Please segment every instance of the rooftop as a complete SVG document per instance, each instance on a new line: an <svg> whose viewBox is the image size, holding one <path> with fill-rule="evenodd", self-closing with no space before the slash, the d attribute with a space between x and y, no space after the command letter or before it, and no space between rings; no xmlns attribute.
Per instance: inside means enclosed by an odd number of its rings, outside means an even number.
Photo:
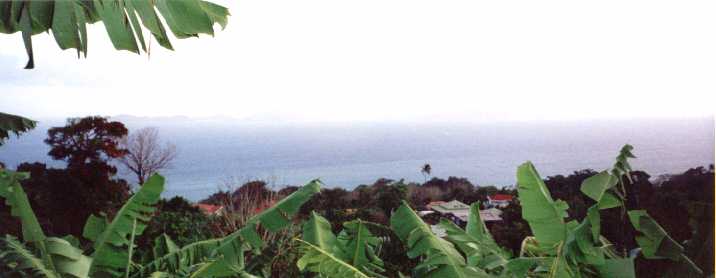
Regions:
<svg viewBox="0 0 716 278"><path fill-rule="evenodd" d="M495 201L510 201L514 198L513 197L512 195L504 194L494 194L496 195L488 196L488 197L490 200Z"/></svg>
<svg viewBox="0 0 716 278"><path fill-rule="evenodd" d="M199 203L201 204L197 204L194 206L200 209L200 210L206 214L210 215L215 214L224 208L222 207L224 206L220 206L208 204L203 204Z"/></svg>

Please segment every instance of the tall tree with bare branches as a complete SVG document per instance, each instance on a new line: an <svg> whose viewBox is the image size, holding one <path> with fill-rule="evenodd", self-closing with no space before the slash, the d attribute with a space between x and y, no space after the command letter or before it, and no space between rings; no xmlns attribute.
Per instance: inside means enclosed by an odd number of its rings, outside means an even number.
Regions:
<svg viewBox="0 0 716 278"><path fill-rule="evenodd" d="M148 127L137 130L121 140L122 145L129 153L119 160L124 166L136 175L140 185L144 183L147 178L158 171L169 167L172 160L176 157L177 151L175 145L168 143L162 146L159 138L159 134L157 128Z"/></svg>

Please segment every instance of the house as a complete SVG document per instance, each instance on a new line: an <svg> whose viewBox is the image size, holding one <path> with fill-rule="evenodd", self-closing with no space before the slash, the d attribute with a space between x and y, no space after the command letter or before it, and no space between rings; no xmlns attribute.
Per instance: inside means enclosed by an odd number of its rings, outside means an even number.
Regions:
<svg viewBox="0 0 716 278"><path fill-rule="evenodd" d="M429 203L425 206L427 210L432 210L433 205L434 206L438 206L443 204L447 202L444 201L434 201Z"/></svg>
<svg viewBox="0 0 716 278"><path fill-rule="evenodd" d="M428 204L428 208L442 214L447 214L451 213L456 214L460 214L469 213L470 206L456 200L451 201L447 202L442 201L438 202L432 202Z"/></svg>
<svg viewBox="0 0 716 278"><path fill-rule="evenodd" d="M224 206L220 206L208 204L203 204L199 203L201 204L195 204L194 206L196 207L205 214L211 216L221 216L225 213L225 209Z"/></svg>
<svg viewBox="0 0 716 278"><path fill-rule="evenodd" d="M458 225L465 226L469 218L470 206L456 200L448 202L431 202L428 207L445 218L449 219ZM491 222L502 221L501 215L502 213L499 209L493 208L486 210L480 210L480 218L485 222Z"/></svg>
<svg viewBox="0 0 716 278"><path fill-rule="evenodd" d="M512 195L504 194L493 194L495 195L487 196L487 202L486 206L489 207L493 207L491 208L497 207L502 208L507 207L512 200L513 199Z"/></svg>
<svg viewBox="0 0 716 278"><path fill-rule="evenodd" d="M502 220L501 216L503 212L498 209L494 208L490 208L490 209L480 211L480 215L481 219L485 222L489 222L502 221Z"/></svg>

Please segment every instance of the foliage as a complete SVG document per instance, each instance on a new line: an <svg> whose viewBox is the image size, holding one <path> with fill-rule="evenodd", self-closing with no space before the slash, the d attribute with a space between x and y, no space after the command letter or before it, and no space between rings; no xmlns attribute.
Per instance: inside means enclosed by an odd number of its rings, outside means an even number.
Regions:
<svg viewBox="0 0 716 278"><path fill-rule="evenodd" d="M446 239L455 244L458 248L466 257L469 265L478 267L489 271L507 264L510 254L498 246L480 216L478 203L473 203L470 208L467 225L465 231L452 222L443 218L439 224L447 233Z"/></svg>
<svg viewBox="0 0 716 278"><path fill-rule="evenodd" d="M140 49L148 53L147 43L142 33L147 29L161 46L168 49L173 49L166 31L167 27L178 38L196 37L200 34L214 34L213 25L217 23L225 28L229 11L224 7L203 0L119 0L81 0L61 1L27 0L25 1L0 1L0 33L10 34L20 31L29 59L25 69L34 68L34 56L32 44L32 35L48 32L52 33L58 46L63 50L73 48L77 50L78 58L81 52L86 56L88 48L88 39L87 24L102 22L115 49L131 51L140 54Z"/></svg>
<svg viewBox="0 0 716 278"><path fill-rule="evenodd" d="M501 222L493 225L491 225L492 236L499 246L504 248L514 255L519 253L521 249L523 241L527 236L531 235L530 229L528 223L522 218L521 211L521 207L519 203L515 198L508 206L502 209Z"/></svg>
<svg viewBox="0 0 716 278"><path fill-rule="evenodd" d="M90 271L93 276L114 277L131 271L130 265L134 243L134 239L137 235L141 235L155 209L153 206L159 199L164 187L164 178L156 175L150 178L122 207L111 222L102 217L90 216L84 228L83 236L93 242L93 261ZM128 251L124 250L128 246Z"/></svg>
<svg viewBox="0 0 716 278"><path fill-rule="evenodd" d="M304 245L304 256L297 262L299 269L303 270L305 269L311 271L320 273L323 277L350 278L369 278L369 276L353 266L336 257L335 255L321 248L301 240L296 240Z"/></svg>
<svg viewBox="0 0 716 278"><path fill-rule="evenodd" d="M601 236L601 223L600 210L604 210L621 207L623 212L627 195L626 186L622 175L626 175L628 181L632 182L630 175L631 168L626 158L635 157L631 154L632 146L626 145L621 150L614 167L611 171L605 171L583 180L580 190L596 203L587 210L587 214L581 223L575 220L569 222L563 221L567 216L567 204L562 200L554 201L539 175L529 161L518 168L519 197L523 208L523 216L528 222L535 236L525 241L523 254L529 254L533 256L546 256L551 263L548 269L549 276L556 275L560 277L578 277L598 273L603 276L619 273L621 277L635 277L634 257L621 257L611 248L611 244ZM683 248L668 237L661 227L642 211L629 211L630 218L635 228L646 235L635 238L648 258L653 258L655 248L660 248L662 242L668 247L670 258L688 263L692 272L700 274L701 270L682 253ZM539 268L532 270L538 272Z"/></svg>
<svg viewBox="0 0 716 278"><path fill-rule="evenodd" d="M252 276L244 270L244 252L249 251L259 252L264 244L257 235L257 228L266 229L275 232L289 225L289 217L296 214L303 203L319 190L319 182L315 181L303 187L282 200L273 207L250 219L245 227L227 237L196 242L180 248L168 237L164 235L156 240L153 259L142 266L132 262L135 237L143 232L155 209L153 205L158 201L163 188L163 177L155 175L122 207L112 221L94 216L89 218L84 230L84 236L93 241L91 257L84 256L82 251L64 239L45 237L18 181L28 175L1 170L0 194L13 209L13 214L22 220L24 241L35 244L37 251L31 251L9 236L6 240L1 254L3 259L9 258L18 259L20 263L11 263L3 261L3 271L23 271L26 266L31 266L30 272L40 271L50 273L56 277L66 274L76 277L112 277L149 274L162 276L191 274L196 277ZM41 255L42 260L35 256L36 253Z"/></svg>
<svg viewBox="0 0 716 278"><path fill-rule="evenodd" d="M391 203L378 211L390 210L390 227L358 219L343 222L337 234L335 224L312 210L299 232L295 221L303 204L315 209L322 206L315 197L320 193L320 182L314 181L303 187L287 191L292 193L261 212L248 218L233 232L221 238L181 239L179 244L166 234L157 235L151 248L144 244L143 255L136 255L137 243L147 226L151 232L152 217L162 222L161 213L202 214L184 200L178 197L168 201L158 201L163 188L163 178L155 175L125 203L111 221L95 216L88 218L83 235L92 241L91 256L87 256L76 239L45 236L20 183L29 175L0 169L0 193L14 216L21 220L23 242L8 234L0 242L0 273L5 276L86 277L229 277L309 276L314 273L322 277L403 277L408 272L415 277L636 277L638 257L671 261L673 266L660 274L667 276L700 277L704 273L690 255L699 254L690 242L686 249L644 210L626 210L627 202L644 198L629 188L639 184L640 175L633 174L626 159L633 156L630 148L624 147L613 169L583 176L579 189L585 196L586 211L584 217L568 216L569 207L565 201L553 198L548 186L529 161L517 168L519 201L505 208L506 219L519 217L518 207L532 234L522 240L517 257L503 249L482 220L478 201L471 204L465 229L443 218L438 225L447 232L444 238L438 237L405 200L394 210ZM603 215L619 216L622 211L635 230L639 256L621 254L603 234ZM382 180L372 187L357 189L374 193L375 205L396 196L405 197L406 184ZM233 194L239 196L275 195L261 183L251 183ZM346 191L330 190L324 196L344 201L351 197ZM698 227L697 236L704 239L713 234L713 228ZM698 203L692 203L693 216L705 220L710 214L699 214ZM267 240L267 233L282 234ZM280 260L296 264L291 269ZM702 170L701 174L713 176L713 172ZM165 221L177 221L173 214ZM157 228L154 233L173 229Z"/></svg>
<svg viewBox="0 0 716 278"><path fill-rule="evenodd" d="M566 202L553 200L543 181L532 164L528 162L518 167L517 174L517 179L519 184L518 191L520 200L522 207L522 216L529 224L536 240L543 251L554 254L559 244L565 241L567 237L567 226L564 218L567 216L566 211L568 206Z"/></svg>
<svg viewBox="0 0 716 278"><path fill-rule="evenodd" d="M22 133L27 132L32 129L36 127L36 122L32 120L19 116L0 112L0 146L4 143L5 139L9 139L10 133L12 133L18 136Z"/></svg>
<svg viewBox="0 0 716 278"><path fill-rule="evenodd" d="M304 255L297 261L299 269L315 272L327 277L384 277L381 273L385 272L382 260L375 254L380 246L381 240L373 235L368 228L368 223L361 220L350 221L343 224L344 229L336 237L331 230L331 224L324 218L314 212L308 220L303 224L303 240L299 240L303 247Z"/></svg>
<svg viewBox="0 0 716 278"><path fill-rule="evenodd" d="M418 277L478 277L485 276L485 273L479 269L468 265L465 259L457 250L453 244L439 237L433 233L428 225L424 223L416 213L411 209L407 203L403 203L391 218L391 227L408 248L408 256L412 258L423 256L421 263L413 270L413 276Z"/></svg>
<svg viewBox="0 0 716 278"><path fill-rule="evenodd" d="M30 178L21 182L37 214L43 219L42 224L48 234L53 235L71 234L75 236L81 236L83 226L88 216L102 212L113 214L129 196L129 185L123 180L114 178L116 170L112 163L113 159L124 154L124 150L117 145L117 140L126 134L127 130L122 123L109 121L101 117L88 117L68 120L67 125L49 129L46 141L50 146L50 154L53 158L67 161L67 168L49 168L43 163L23 163L17 167L17 171L31 173ZM5 210L0 206L0 211Z"/></svg>
<svg viewBox="0 0 716 278"><path fill-rule="evenodd" d="M125 155L128 151L119 145L119 140L128 134L128 130L121 122L111 121L104 117L90 116L92 117L76 118L68 119L66 125L62 127L53 127L48 130L48 138L44 141L52 148L48 154L54 159L67 161L68 168L79 167L88 164L97 164L108 169L106 170L112 174L116 173L116 168L107 163L108 159L119 158Z"/></svg>
<svg viewBox="0 0 716 278"><path fill-rule="evenodd" d="M53 273L49 276L62 277L67 274L76 277L86 277L91 263L91 259L83 255L81 250L64 239L52 237L46 237L42 230L21 186L19 180L27 178L26 174L18 173L4 170L0 170L0 195L12 209L12 215L20 219L24 242L32 244L36 252L31 251L27 247L7 235L4 240L4 247L1 252L3 260L10 258L16 260L14 266L9 266L14 271L21 271L29 267L29 272ZM11 264L3 264L7 267ZM38 264L42 260L42 265Z"/></svg>
<svg viewBox="0 0 716 278"><path fill-rule="evenodd" d="M21 181L23 187L26 191L36 214L40 217L42 226L49 235L60 235L71 234L75 236L81 236L83 226L88 216L102 212L113 214L130 195L129 187L123 180L115 179L95 168L96 163L72 170L66 169L48 168L45 164L37 163L23 163L17 167L17 171L26 172L30 174L29 178ZM80 170L85 173L90 173L92 176L82 176Z"/></svg>
<svg viewBox="0 0 716 278"><path fill-rule="evenodd" d="M646 258L653 259L659 259L664 258L684 264L686 272L681 275L692 277L699 277L703 275L703 271L685 254L684 248L668 235L660 225L643 210L633 210L628 212L631 223L642 234L636 237L637 242L641 248L641 252Z"/></svg>
<svg viewBox="0 0 716 278"><path fill-rule="evenodd" d="M246 270L245 252L252 251L259 253L265 246L258 233L258 229L265 229L274 233L289 226L291 218L297 213L301 205L307 201L314 194L320 190L320 182L315 180L278 202L272 207L249 219L246 225L237 231L223 238L213 239L192 243L181 248L173 248L167 252L156 252L151 260L143 263L140 269L134 276L138 277L159 271L168 275L182 275L182 273L193 273L199 277L221 277L237 275L251 276Z"/></svg>
<svg viewBox="0 0 716 278"><path fill-rule="evenodd" d="M168 200L162 199L156 204L157 210L154 216L148 223L147 227L143 234L137 238L137 242L138 248L147 254L155 239L165 234L180 246L194 242L209 239L215 236L212 229L212 225L217 220L212 217L206 215L196 207L190 204L188 200L178 196Z"/></svg>

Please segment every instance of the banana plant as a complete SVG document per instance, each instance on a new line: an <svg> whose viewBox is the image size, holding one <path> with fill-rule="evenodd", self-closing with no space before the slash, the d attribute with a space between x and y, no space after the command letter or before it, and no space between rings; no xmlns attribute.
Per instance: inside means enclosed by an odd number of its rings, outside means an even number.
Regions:
<svg viewBox="0 0 716 278"><path fill-rule="evenodd" d="M401 205L393 214L390 219L390 223L393 230L400 239L408 248L408 257L413 258L420 258L420 262L413 272L413 277L488 277L488 274L481 269L470 265L452 243L435 235L430 228L415 212L404 200Z"/></svg>
<svg viewBox="0 0 716 278"><path fill-rule="evenodd" d="M599 210L613 208L616 204L600 201L606 196L603 191L609 188L611 183L616 184L616 180L601 174L596 175L584 181L582 188L586 189L599 188L601 193L591 192L588 196L601 196L596 204L589 208L586 217L581 223L576 221L565 222L567 207L566 203L560 200L554 201L537 171L531 163L527 162L519 167L517 172L519 197L522 207L523 218L528 222L534 236L525 240L521 253L529 255L515 261L521 264L512 266L528 275L555 277L614 277L609 274L619 273L619 277L635 277L633 258L621 258L611 249L611 245L600 236L600 221Z"/></svg>
<svg viewBox="0 0 716 278"><path fill-rule="evenodd" d="M82 235L93 242L91 256L84 255L82 250L77 247L76 240L69 238L46 237L39 224L19 181L28 178L27 174L4 170L0 170L0 195L11 209L11 214L20 219L22 228L22 238L24 243L9 235L1 240L0 261L9 272L24 273L34 273L49 277L154 277L255 277L244 270L244 253L248 251L259 253L264 245L256 230L261 229L276 232L287 226L303 204L320 190L320 182L316 180L303 187L280 201L270 208L251 218L245 227L226 237L197 242L178 248L167 235L157 239L153 248L154 258L144 264L133 263L134 238L141 234L155 210L154 205L159 200L164 184L164 178L158 175L152 176L122 207L111 221L95 216L89 217Z"/></svg>
<svg viewBox="0 0 716 278"><path fill-rule="evenodd" d="M580 190L596 203L587 210L587 215L581 222L575 221L566 222L568 205L562 200L553 200L547 188L532 163L527 162L518 167L517 174L519 199L522 206L523 217L528 223L534 236L525 239L521 253L529 255L511 261L513 267L526 275L546 275L550 277L635 277L634 257L620 256L613 248L611 243L600 234L601 226L600 210L620 208L625 212L626 191L624 177L631 182L629 174L631 167L627 160L636 157L631 153L633 146L625 145L620 151L613 169L601 172L583 181ZM636 238L646 258L666 258L685 263L693 273L700 274L701 270L683 254L683 248L669 237L663 229L643 211L628 211L631 222L643 235Z"/></svg>
<svg viewBox="0 0 716 278"><path fill-rule="evenodd" d="M158 175L153 176L125 203L111 222L97 216L90 216L84 229L83 235L94 243L91 256L85 256L83 251L77 247L77 240L70 237L63 238L45 237L19 181L28 177L27 173L18 173L0 169L0 195L11 208L12 215L18 217L22 226L23 243L10 236L6 236L0 256L4 263L9 259L14 259L13 270L19 272L40 273L47 277L128 277L133 270L132 257L135 237L141 234L154 211L153 205L159 200L164 184L164 178ZM29 243L33 248L27 248Z"/></svg>
<svg viewBox="0 0 716 278"><path fill-rule="evenodd" d="M167 27L178 38L196 37L200 34L214 35L213 25L217 23L223 28L227 25L229 13L227 8L210 2L199 0L66 0L58 1L36 0L16 0L12 1L0 1L0 32L9 34L21 32L28 58L26 69L34 69L34 56L31 36L45 32L51 32L58 46L63 50L71 48L76 49L78 57L83 53L86 58L88 47L88 39L87 24L102 22L115 49L129 51L139 54L140 50L145 52L149 51L148 43L143 34L146 28L161 46L172 51L173 47L167 34Z"/></svg>
<svg viewBox="0 0 716 278"><path fill-rule="evenodd" d="M482 269L490 273L497 274L506 273L506 266L511 256L508 252L499 247L492 237L484 222L480 217L479 202L471 204L466 227L464 230L453 222L444 218L440 220L439 226L445 230L446 234L446 239L454 244L466 257L468 265Z"/></svg>
<svg viewBox="0 0 716 278"><path fill-rule="evenodd" d="M325 218L312 211L310 218L303 224L303 239L296 239L302 247L303 255L297 262L299 269L318 273L324 277L384 277L383 261L375 254L380 247L381 240L370 232L367 222L360 219L343 223L344 228L337 237L331 230L331 225Z"/></svg>
<svg viewBox="0 0 716 278"><path fill-rule="evenodd" d="M265 244L257 232L259 228L273 232L277 232L290 225L293 218L298 212L301 206L320 190L320 181L314 180L280 201L272 207L249 219L244 227L225 237L196 242L179 248L168 237L163 236L155 241L154 256L150 261L142 263L138 270L130 277L144 277L148 275L154 275L161 277L187 276L192 277L255 277L246 270L245 253L249 252L260 253Z"/></svg>
<svg viewBox="0 0 716 278"><path fill-rule="evenodd" d="M83 231L83 236L93 242L92 263L90 269L91 277L127 277L132 271L132 261L134 246L134 238L143 232L156 209L154 206L159 200L164 187L164 178L158 175L153 175L140 188L121 208L111 222L106 219L91 215L87 221Z"/></svg>

